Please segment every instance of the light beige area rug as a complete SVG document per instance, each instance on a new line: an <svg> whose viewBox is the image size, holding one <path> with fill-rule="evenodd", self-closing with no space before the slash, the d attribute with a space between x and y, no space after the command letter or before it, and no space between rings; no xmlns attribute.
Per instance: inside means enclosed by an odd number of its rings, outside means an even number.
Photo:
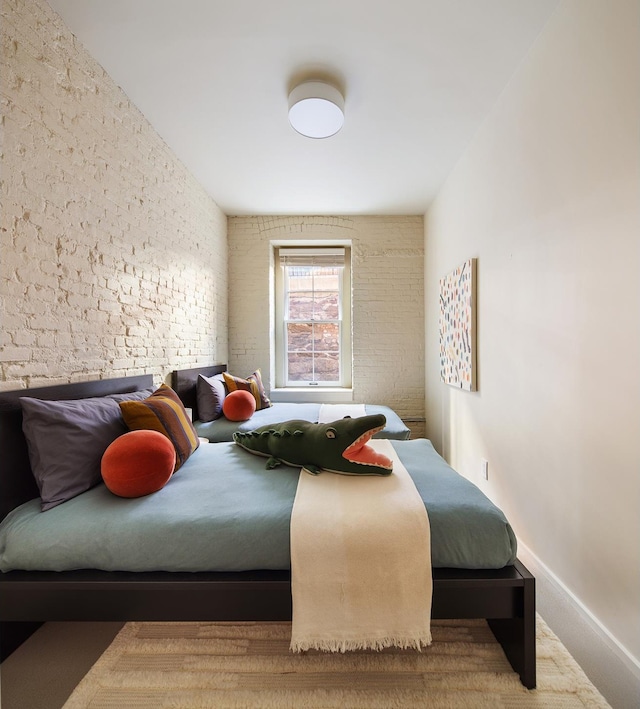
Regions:
<svg viewBox="0 0 640 709"><path fill-rule="evenodd" d="M403 709L416 707L434 709L526 709L532 707L548 709L601 708L609 707L547 625L538 617L538 689L525 690L484 621L432 621L433 645L421 652L410 650L359 651L342 654L307 653L300 655L289 653L291 623L128 623L69 698L63 709L237 709L350 709Z"/></svg>

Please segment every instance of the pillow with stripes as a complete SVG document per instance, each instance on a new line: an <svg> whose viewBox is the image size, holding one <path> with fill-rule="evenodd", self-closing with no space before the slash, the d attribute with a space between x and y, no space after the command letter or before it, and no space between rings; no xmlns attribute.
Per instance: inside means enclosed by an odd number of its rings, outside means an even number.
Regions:
<svg viewBox="0 0 640 709"><path fill-rule="evenodd" d="M178 395L168 386L164 384L149 397L141 401L127 401L119 403L123 418L129 430L152 430L160 432L170 440L176 450L176 462L174 470L178 470L198 447L200 442L196 431Z"/></svg>
<svg viewBox="0 0 640 709"><path fill-rule="evenodd" d="M261 370L259 368L245 379L234 376L227 372L223 372L224 381L228 393L239 390L250 391L256 402L256 410L268 408L272 405L266 394L261 377Z"/></svg>

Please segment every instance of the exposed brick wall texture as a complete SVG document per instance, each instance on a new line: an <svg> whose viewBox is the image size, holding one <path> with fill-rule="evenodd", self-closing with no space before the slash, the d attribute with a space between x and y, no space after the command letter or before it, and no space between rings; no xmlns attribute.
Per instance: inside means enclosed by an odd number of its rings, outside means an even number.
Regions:
<svg viewBox="0 0 640 709"><path fill-rule="evenodd" d="M173 369L227 361L227 265L226 216L178 160L140 112L80 44L44 0L1 0L2 61L0 91L2 115L0 193L2 212L0 227L0 307L2 314L0 349L0 389L10 389L44 384L152 372L159 382Z"/></svg>
<svg viewBox="0 0 640 709"><path fill-rule="evenodd" d="M424 228L422 216L321 216L303 217L281 216L259 216L255 217L230 217L228 222L230 298L229 303L229 369L243 377L260 366L267 385L271 385L270 329L272 325L271 278L271 242L289 240L298 242L335 239L350 240L352 244L353 338L353 394L355 403L377 403L391 406L404 418L424 418ZM424 422L410 423L413 437L424 435Z"/></svg>

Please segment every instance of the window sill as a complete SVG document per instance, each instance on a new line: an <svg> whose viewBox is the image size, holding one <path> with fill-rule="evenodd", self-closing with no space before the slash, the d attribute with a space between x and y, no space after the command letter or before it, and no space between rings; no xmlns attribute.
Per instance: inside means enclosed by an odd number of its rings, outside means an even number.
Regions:
<svg viewBox="0 0 640 709"><path fill-rule="evenodd" d="M350 388L328 387L291 387L283 388L271 389L269 396L272 402L276 403L281 402L308 403L349 403L353 401L353 390Z"/></svg>

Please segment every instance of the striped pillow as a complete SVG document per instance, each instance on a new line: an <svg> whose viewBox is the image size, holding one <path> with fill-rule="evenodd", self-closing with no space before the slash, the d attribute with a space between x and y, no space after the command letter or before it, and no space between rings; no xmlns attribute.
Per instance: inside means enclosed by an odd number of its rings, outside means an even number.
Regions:
<svg viewBox="0 0 640 709"><path fill-rule="evenodd" d="M199 438L179 397L171 388L163 384L160 388L147 398L142 401L130 401L120 402L120 407L124 421L130 430L155 430L168 437L176 451L176 463L174 471L181 467L189 457L199 446Z"/></svg>
<svg viewBox="0 0 640 709"><path fill-rule="evenodd" d="M266 394L261 377L261 370L257 369L248 377L244 379L230 375L228 372L223 372L224 381L228 393L238 390L249 391L253 396L256 402L256 410L267 408L272 405Z"/></svg>

